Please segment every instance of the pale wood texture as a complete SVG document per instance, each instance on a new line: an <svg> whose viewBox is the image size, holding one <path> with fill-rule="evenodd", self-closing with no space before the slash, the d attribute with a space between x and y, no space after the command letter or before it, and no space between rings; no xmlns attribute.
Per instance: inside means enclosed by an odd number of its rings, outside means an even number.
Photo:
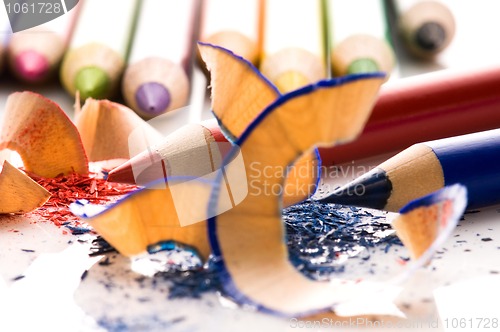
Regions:
<svg viewBox="0 0 500 332"><path fill-rule="evenodd" d="M239 138L256 117L281 95L275 88L248 65L244 65L240 62L230 61L234 58L226 53L205 53L204 55L208 70L211 70L212 81L223 80L225 85L231 88L232 95L237 97L227 98L225 94L212 94L212 110L223 125L223 131L233 138ZM315 153L308 152L295 161L289 172L284 190L284 204L288 206L301 201L305 199L315 192L318 175L319 161ZM217 69L212 70L211 63L223 62L227 73L232 73L219 78ZM270 172L285 172L287 167L277 167Z"/></svg>
<svg viewBox="0 0 500 332"><path fill-rule="evenodd" d="M386 161L379 166L381 169L385 170L393 186L391 194L384 209L390 211L397 212L404 206L411 201L425 195L444 187L444 176L442 168L439 161L431 148L424 144L416 144L407 149ZM425 181L415 181L415 179L425 179ZM418 158L418 162L414 161Z"/></svg>
<svg viewBox="0 0 500 332"><path fill-rule="evenodd" d="M413 259L418 259L430 246L435 240L439 232L439 228L438 207L433 205L433 206L420 208L406 215L400 215L392 224L393 228L397 229L397 234L403 243L409 250Z"/></svg>
<svg viewBox="0 0 500 332"><path fill-rule="evenodd" d="M12 93L8 98L0 132L0 149L6 148L18 152L22 159L26 170L42 177L55 177L59 175L72 173L87 174L88 170L87 158L84 149L78 130L61 108L56 104L40 95L30 92Z"/></svg>
<svg viewBox="0 0 500 332"><path fill-rule="evenodd" d="M354 61L360 59L372 59L377 65L379 71L385 72L389 75L393 70L395 65L395 57L392 49L385 39L381 39L370 35L359 35L353 35L345 39L333 48L331 54L332 68L335 75L340 76L348 74L348 66Z"/></svg>
<svg viewBox="0 0 500 332"><path fill-rule="evenodd" d="M428 195L411 202L413 206L408 211L404 211L392 222L392 226L403 243L409 250L413 260L423 260L422 264L428 263L434 251L443 244L446 232L454 228L462 216L467 204L467 198L466 187L456 184L454 185L445 187ZM425 203L425 200L429 200L432 196L433 204Z"/></svg>
<svg viewBox="0 0 500 332"><path fill-rule="evenodd" d="M75 120L76 126L81 134L83 145L90 161L98 161L122 158L127 159L131 157L130 136L134 130L140 130L145 144L154 142L159 140L162 136L158 131L138 116L135 112L123 105L106 100L96 100L88 97L84 105L78 113Z"/></svg>
<svg viewBox="0 0 500 332"><path fill-rule="evenodd" d="M25 174L9 163L5 160L0 176L0 191L2 194L0 201L0 214L9 213L25 213L33 211L44 204L50 197L50 193Z"/></svg>
<svg viewBox="0 0 500 332"><path fill-rule="evenodd" d="M261 179L248 188L248 194L242 202L234 208L217 216L215 232L224 262L232 281L242 295L267 308L290 315L322 309L357 293L349 283L317 282L308 279L295 269L288 259L283 223L281 219L281 195L266 194L265 185L284 186L284 176L262 177L264 167L285 167L316 145L328 145L353 139L358 135L365 123L377 96L378 90L383 81L382 77L374 77L328 87L318 87L312 91L302 93L276 107L250 132L240 147L244 157L247 184L256 179ZM227 91L234 91L234 86L227 86L227 77L233 74L227 67L241 65L240 61L230 57L222 50L202 45L201 54L210 65L212 73L212 90L215 108L217 98L232 100ZM260 102L259 98L249 100L248 108ZM224 126L232 125L222 120Z"/></svg>
<svg viewBox="0 0 500 332"><path fill-rule="evenodd" d="M132 256L144 253L148 245L152 245L164 240L173 240L193 247L199 252L203 259L207 259L210 252L205 221L191 225L180 227L174 202L169 187L162 189L146 189L132 195L120 202L117 208L110 208L93 218L88 219L89 224L123 255Z"/></svg>

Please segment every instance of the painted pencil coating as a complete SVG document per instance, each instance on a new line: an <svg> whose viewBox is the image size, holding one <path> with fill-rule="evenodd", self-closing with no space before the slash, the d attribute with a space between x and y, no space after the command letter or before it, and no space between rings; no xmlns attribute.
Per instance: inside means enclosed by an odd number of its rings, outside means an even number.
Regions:
<svg viewBox="0 0 500 332"><path fill-rule="evenodd" d="M399 152L413 144L448 137L493 129L500 126L500 97L497 90L500 85L500 67L487 67L471 70L446 70L388 82L383 86L368 122L361 135L353 142L326 149L319 149L323 163L327 165L338 164L390 152Z"/></svg>
<svg viewBox="0 0 500 332"><path fill-rule="evenodd" d="M411 200L428 194L443 187L459 183L465 186L468 192L468 210L500 203L500 171L497 166L500 159L500 129L491 130L416 144L389 159L373 170L336 190L330 195L319 200L324 202L345 204L397 211ZM363 188L361 195L358 189Z"/></svg>
<svg viewBox="0 0 500 332"><path fill-rule="evenodd" d="M500 172L498 166L500 162L500 129L449 138L425 143L427 146L431 147L439 161L443 171L445 185L450 185L456 183L462 183L467 187L469 195L469 202L468 207L473 208L491 205L499 202L500 182Z"/></svg>

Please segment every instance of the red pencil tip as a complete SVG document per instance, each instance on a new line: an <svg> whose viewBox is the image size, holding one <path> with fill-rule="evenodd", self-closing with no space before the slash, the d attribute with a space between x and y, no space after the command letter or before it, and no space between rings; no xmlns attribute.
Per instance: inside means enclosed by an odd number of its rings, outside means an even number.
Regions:
<svg viewBox="0 0 500 332"><path fill-rule="evenodd" d="M128 161L123 164L110 171L107 176L106 180L110 182L126 183L131 184L135 184L135 179L131 165L132 164Z"/></svg>
<svg viewBox="0 0 500 332"><path fill-rule="evenodd" d="M42 80L46 78L49 72L50 68L49 64L47 60L44 56L37 52L29 50L31 51L26 51L16 56L15 61L15 66L16 74L20 76L23 79L30 82L36 82Z"/></svg>

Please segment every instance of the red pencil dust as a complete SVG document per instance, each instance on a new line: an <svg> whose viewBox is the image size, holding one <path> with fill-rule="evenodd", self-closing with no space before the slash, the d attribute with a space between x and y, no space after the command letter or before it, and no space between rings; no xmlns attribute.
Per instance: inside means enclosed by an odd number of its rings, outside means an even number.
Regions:
<svg viewBox="0 0 500 332"><path fill-rule="evenodd" d="M31 174L27 174L34 180L51 193L51 196L45 205L31 213L47 219L59 227L69 221L76 221L79 219L71 213L69 209L69 205L77 200L84 199L94 203L108 203L116 200L120 197L136 189L138 186L116 183L111 183L96 177L96 173L89 176L74 174L66 176L61 176L54 178L44 178Z"/></svg>

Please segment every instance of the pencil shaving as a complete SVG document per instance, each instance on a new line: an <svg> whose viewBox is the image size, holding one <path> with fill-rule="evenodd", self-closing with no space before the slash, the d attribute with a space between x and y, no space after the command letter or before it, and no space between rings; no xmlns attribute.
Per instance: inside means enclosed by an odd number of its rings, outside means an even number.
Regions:
<svg viewBox="0 0 500 332"><path fill-rule="evenodd" d="M263 311L290 317L297 317L330 310L336 305L380 291L382 284L336 278L325 282L308 280L290 262L286 246L283 241L285 237L281 215L282 195L278 192L268 192L266 188L284 188L285 174L268 174L264 172L267 168L285 167L295 161L303 153L309 152L315 145L329 145L353 139L359 134L370 112L379 88L383 82L384 75L376 73L317 82L279 97L264 109L256 120L246 129L237 142L244 160L246 173L241 182L248 182L248 194L243 201L230 210L215 214L210 221L209 232L213 253L221 262L217 266L223 281L223 288L242 305L247 305ZM240 84L230 85L235 71L228 71L228 67L236 67L247 76L266 81L251 64L218 47L201 43L200 52L212 74L212 105L215 114L221 113L218 108L238 96L242 109L249 109L262 102L261 97L247 98L248 86L240 80ZM223 192L218 190L221 186L215 184L209 209L213 209L224 200ZM223 127L230 128L233 124L229 117L219 118ZM224 168L228 174L239 171L231 164Z"/></svg>
<svg viewBox="0 0 500 332"><path fill-rule="evenodd" d="M25 213L33 211L44 204L50 198L50 193L34 181L24 173L6 161L5 160L0 176L0 191L2 194L2 198L0 201L0 214L13 213Z"/></svg>
<svg viewBox="0 0 500 332"><path fill-rule="evenodd" d="M19 92L11 94L8 98L0 132L0 149L8 149L16 151L22 159L25 169L31 173L48 178L75 173L84 175L88 173L88 167L87 158L77 129L61 108L55 103L38 94L31 92Z"/></svg>
<svg viewBox="0 0 500 332"><path fill-rule="evenodd" d="M77 117L75 122L82 138L83 145L88 155L90 161L101 161L113 159L127 159L132 157L130 150L131 145L129 143L130 135L136 130L141 130L142 138L147 146L160 139L162 135L130 109L123 105L106 100L96 100L88 97Z"/></svg>
<svg viewBox="0 0 500 332"><path fill-rule="evenodd" d="M463 213L467 204L467 196L465 187L460 185L454 185L445 187L428 195L424 196L409 203L401 209L400 215L394 220L392 224L398 236L410 252L413 259L417 260L421 259L423 264L428 263L433 253L456 225Z"/></svg>

